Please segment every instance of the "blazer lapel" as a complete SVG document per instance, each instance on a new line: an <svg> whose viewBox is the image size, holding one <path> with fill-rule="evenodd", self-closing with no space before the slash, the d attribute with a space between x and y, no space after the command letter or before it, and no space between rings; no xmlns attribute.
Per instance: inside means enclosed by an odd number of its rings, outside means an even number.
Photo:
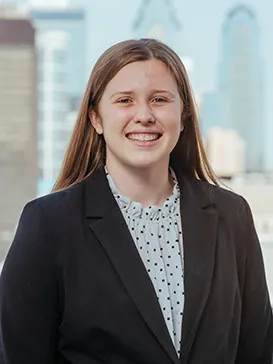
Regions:
<svg viewBox="0 0 273 364"><path fill-rule="evenodd" d="M86 215L89 219L89 226L97 237L112 263L124 286L139 312L141 316L160 344L174 363L179 364L179 359L172 342L159 305L154 288L135 245L119 207L115 200L109 187L107 179L104 171L100 171L86 181L85 195L86 211Z"/></svg>
<svg viewBox="0 0 273 364"><path fill-rule="evenodd" d="M199 323L208 298L213 274L217 227L218 213L210 199L212 196L209 184L204 183L193 180L179 180L182 187L181 200L181 212L183 236L184 254L184 280L185 302L182 329L181 354L181 363L187 363Z"/></svg>

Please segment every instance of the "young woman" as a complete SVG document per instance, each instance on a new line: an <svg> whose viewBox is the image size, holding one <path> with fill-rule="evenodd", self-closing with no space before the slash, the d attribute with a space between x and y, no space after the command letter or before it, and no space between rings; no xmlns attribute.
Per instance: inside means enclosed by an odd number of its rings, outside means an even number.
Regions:
<svg viewBox="0 0 273 364"><path fill-rule="evenodd" d="M260 247L254 227L250 208L243 198L219 187L207 161L201 139L194 103L185 69L178 56L164 44L150 39L124 41L113 46L100 57L92 72L60 175L55 186L55 192L27 204L22 214L16 235L6 259L1 278L1 335L3 364L107 364L200 364L204 363L249 364L270 364L272 359L273 335L272 314Z"/></svg>

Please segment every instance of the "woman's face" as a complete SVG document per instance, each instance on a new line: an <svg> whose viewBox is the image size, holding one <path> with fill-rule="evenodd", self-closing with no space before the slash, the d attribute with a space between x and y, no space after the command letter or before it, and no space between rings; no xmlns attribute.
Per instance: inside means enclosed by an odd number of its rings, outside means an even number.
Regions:
<svg viewBox="0 0 273 364"><path fill-rule="evenodd" d="M120 70L108 84L99 103L97 113L91 111L90 117L93 125L99 134L103 134L106 144L106 162L107 166L143 169L157 167L163 171L169 164L169 157L178 140L180 133L183 128L181 115L183 107L175 78L164 63L158 60L151 60L131 63Z"/></svg>

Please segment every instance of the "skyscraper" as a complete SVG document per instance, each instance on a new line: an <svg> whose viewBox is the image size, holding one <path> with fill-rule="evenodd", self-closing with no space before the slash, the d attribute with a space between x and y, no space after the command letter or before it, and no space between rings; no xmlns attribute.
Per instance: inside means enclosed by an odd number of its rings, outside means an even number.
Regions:
<svg viewBox="0 0 273 364"><path fill-rule="evenodd" d="M249 172L259 172L264 170L264 160L265 152L264 148L265 140L264 91L263 74L263 63L260 56L259 41L259 30L257 20L255 14L247 6L240 5L230 11L223 26L222 39L222 60L220 65L219 84L220 108L220 115L219 125L225 128L235 129L246 143L246 170Z"/></svg>
<svg viewBox="0 0 273 364"><path fill-rule="evenodd" d="M69 114L77 110L85 88L86 79L85 68L85 21L84 12L78 9L76 10L65 8L63 9L33 9L30 14L37 32L38 64L39 106L39 118L38 122L39 138L38 142L39 150L39 167L40 173L39 190L39 194L48 193L55 181L60 169L67 145L72 129Z"/></svg>
<svg viewBox="0 0 273 364"><path fill-rule="evenodd" d="M36 128L37 114L36 110L37 104L36 56L34 40L34 30L29 20L21 18L2 17L0 9L0 134L0 189L1 193L0 204L0 261L2 261L12 240L18 219L22 209L26 202L36 197L37 177L37 152L36 147L37 137Z"/></svg>
<svg viewBox="0 0 273 364"><path fill-rule="evenodd" d="M200 109L201 111L200 123L201 129L203 135L206 136L210 129L216 126L222 126L221 118L220 105L220 99L218 90L214 92L208 92L203 95L203 97Z"/></svg>
<svg viewBox="0 0 273 364"><path fill-rule="evenodd" d="M181 25L179 20L176 15L175 10L170 0L143 0L136 18L133 28L137 38L141 38L145 37L158 39L166 43L173 48L179 53L180 51L181 35L180 33L181 29Z"/></svg>

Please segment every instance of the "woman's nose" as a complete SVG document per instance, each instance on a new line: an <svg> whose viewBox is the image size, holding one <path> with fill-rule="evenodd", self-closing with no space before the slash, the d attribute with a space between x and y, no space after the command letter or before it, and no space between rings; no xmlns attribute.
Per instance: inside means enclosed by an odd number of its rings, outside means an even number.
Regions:
<svg viewBox="0 0 273 364"><path fill-rule="evenodd" d="M153 123L155 120L155 118L151 109L148 105L145 104L140 107L138 107L135 117L135 122L140 122L144 124L149 123Z"/></svg>

